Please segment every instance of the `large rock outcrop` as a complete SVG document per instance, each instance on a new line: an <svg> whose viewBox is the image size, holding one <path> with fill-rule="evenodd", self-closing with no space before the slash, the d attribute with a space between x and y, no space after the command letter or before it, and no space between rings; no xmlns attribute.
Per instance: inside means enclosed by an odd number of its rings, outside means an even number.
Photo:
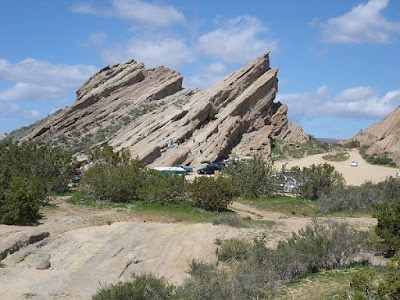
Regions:
<svg viewBox="0 0 400 300"><path fill-rule="evenodd" d="M376 123L372 125L366 130L362 130L349 141L354 140L359 142L361 146L365 146L369 148L366 151L367 154L372 155L377 154L375 155L381 156L386 155L390 158L400 167L400 106L389 115L380 122Z"/></svg>
<svg viewBox="0 0 400 300"><path fill-rule="evenodd" d="M182 89L182 76L175 71L162 67L146 69L143 64L131 61L102 69L88 80L77 92L77 99L74 104L45 121L25 137L71 146L78 150L84 147L107 143L117 149L128 148L134 157L138 157L148 164L157 165L192 164L196 167L202 163L219 160L231 153L241 156L258 155L268 158L271 151L271 144L274 138L292 139L299 143L307 140L307 136L301 129L294 126L287 119L287 105L274 102L278 87L277 69L270 67L268 51L238 71L233 73L206 91Z"/></svg>

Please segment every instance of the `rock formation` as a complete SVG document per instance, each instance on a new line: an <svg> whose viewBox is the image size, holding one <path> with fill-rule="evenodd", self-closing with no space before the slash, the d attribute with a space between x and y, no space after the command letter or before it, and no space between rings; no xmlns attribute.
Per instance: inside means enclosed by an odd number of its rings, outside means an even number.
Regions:
<svg viewBox="0 0 400 300"><path fill-rule="evenodd" d="M190 164L197 166L205 162L217 161L233 153L239 156L260 155L268 159L271 151L271 144L274 138L292 139L296 143L305 142L308 137L302 130L289 122L287 118L287 105L274 102L278 87L277 69L270 68L268 51L238 71L233 73L206 91L182 89L182 75L163 66L146 70L144 65L133 60L126 63L104 68L90 78L77 92L77 100L70 106L40 124L24 138L51 142L60 145L68 145L78 150L88 146L99 145L107 143L117 149L128 148L133 157L138 157L147 164L160 165Z"/></svg>
<svg viewBox="0 0 400 300"><path fill-rule="evenodd" d="M400 167L400 106L389 115L380 122L376 123L372 125L366 130L362 130L349 141L354 140L359 142L361 146L365 146L369 148L366 151L367 154L372 155L377 154L375 155L381 156L385 155L390 158Z"/></svg>

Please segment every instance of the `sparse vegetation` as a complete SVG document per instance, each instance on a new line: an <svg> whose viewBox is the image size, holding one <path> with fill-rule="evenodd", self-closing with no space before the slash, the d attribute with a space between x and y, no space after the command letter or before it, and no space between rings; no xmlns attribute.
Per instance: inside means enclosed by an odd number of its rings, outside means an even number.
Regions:
<svg viewBox="0 0 400 300"><path fill-rule="evenodd" d="M313 137L309 135L309 139L306 143L300 144L290 144L280 139L276 139L273 144L272 153L272 158L275 160L281 160L289 158L300 158L311 155L320 154L328 151L330 147L327 143L322 143Z"/></svg>
<svg viewBox="0 0 400 300"><path fill-rule="evenodd" d="M361 155L368 163L378 165L384 165L392 167L396 167L396 165L394 161L389 157L388 156L389 153L386 152L381 155L376 154L370 155L369 156L366 152L368 148L369 147L364 146L360 148L359 151Z"/></svg>
<svg viewBox="0 0 400 300"><path fill-rule="evenodd" d="M349 153L345 151L338 151L336 152L327 154L327 155L322 156L322 158L328 161L334 161L336 162L341 161L345 161L349 159L350 157Z"/></svg>
<svg viewBox="0 0 400 300"><path fill-rule="evenodd" d="M235 214L230 214L232 215L223 215L216 218L213 222L214 225L226 225L239 228L242 227L244 227L244 224L241 218Z"/></svg>

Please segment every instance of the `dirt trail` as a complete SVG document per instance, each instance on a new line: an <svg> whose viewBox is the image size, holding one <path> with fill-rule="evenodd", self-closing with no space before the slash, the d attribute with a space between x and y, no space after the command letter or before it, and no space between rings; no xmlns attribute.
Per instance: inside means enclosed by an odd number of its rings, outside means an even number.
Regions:
<svg viewBox="0 0 400 300"><path fill-rule="evenodd" d="M296 232L301 229L307 226L313 219L309 217L287 217L286 215L275 212L261 210L251 206L236 202L234 202L229 208L234 211L235 211L242 217L249 217L253 219L273 221L277 223L277 229L281 231L284 235L289 236L292 232ZM377 222L376 218L368 217L328 217L331 219L342 222L346 222L359 230L367 230L375 226L376 226ZM329 219L326 217L321 217L318 219Z"/></svg>

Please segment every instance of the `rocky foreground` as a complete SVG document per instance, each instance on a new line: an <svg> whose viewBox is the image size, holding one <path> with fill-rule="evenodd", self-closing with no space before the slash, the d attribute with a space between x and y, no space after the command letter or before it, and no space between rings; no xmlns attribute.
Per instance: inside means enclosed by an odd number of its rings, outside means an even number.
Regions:
<svg viewBox="0 0 400 300"><path fill-rule="evenodd" d="M90 78L78 91L75 103L53 116L35 128L23 138L50 142L77 150L95 145L108 144L117 149L128 148L133 157L138 157L147 164L160 165L190 164L197 166L203 163L219 160L232 153L239 156L261 155L268 159L273 141L277 137L295 143L307 142L308 137L299 126L293 125L287 118L287 105L274 102L278 87L278 69L270 68L269 53L267 52L207 90L203 91L182 88L183 77L179 73L161 66L147 70L144 65L133 60L126 63L106 67Z"/></svg>

